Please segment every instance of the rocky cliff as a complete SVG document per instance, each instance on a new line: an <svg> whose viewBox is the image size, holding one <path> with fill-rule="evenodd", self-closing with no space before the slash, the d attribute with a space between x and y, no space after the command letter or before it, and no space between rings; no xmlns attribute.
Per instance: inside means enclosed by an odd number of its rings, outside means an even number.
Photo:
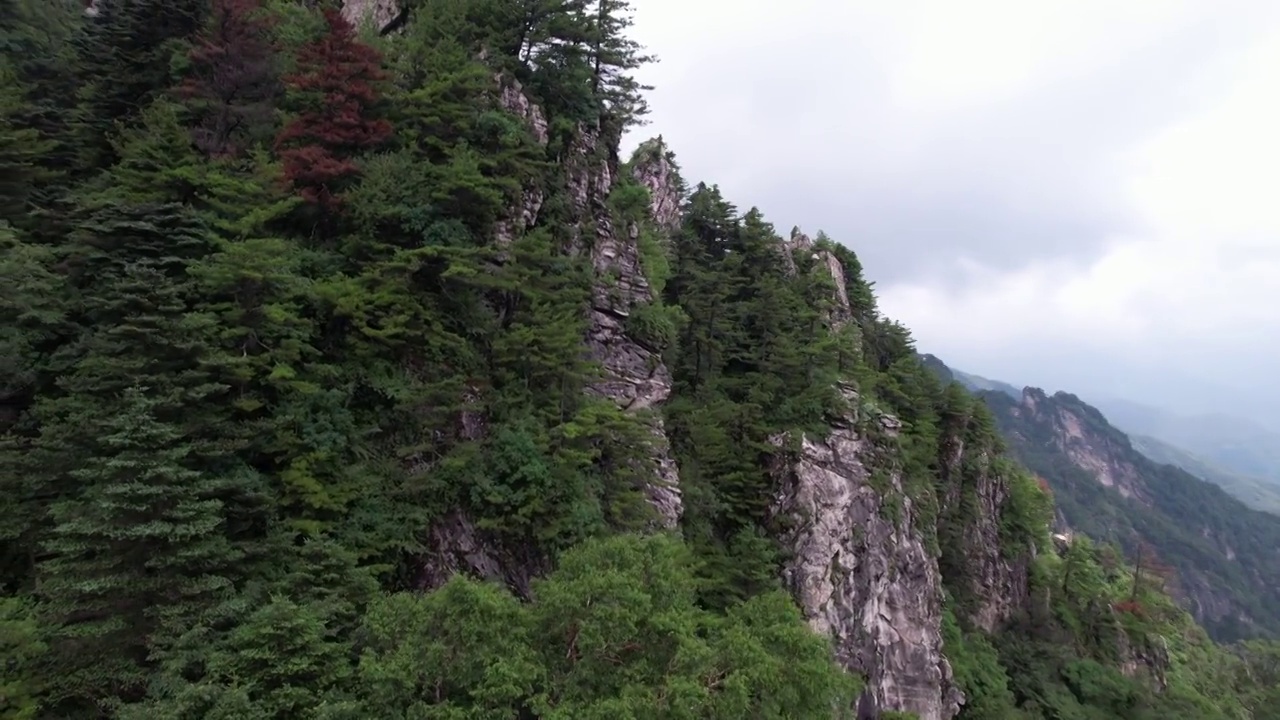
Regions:
<svg viewBox="0 0 1280 720"><path fill-rule="evenodd" d="M848 411L830 420L830 432L823 436L783 434L772 440L782 451L773 470L778 489L771 512L784 530L780 538L789 556L782 575L812 627L832 638L841 664L866 678L872 706L915 713L923 720L954 718L965 699L954 681L941 636L945 585L964 600L958 609L968 623L991 633L1022 608L1028 595L1027 554L1032 548L1008 548L1001 528L1011 492L1007 473L996 461L1001 449L992 445L990 429L979 424L975 404L960 398L967 411L948 416L938 435L937 476L909 486L900 440L902 421L880 410L851 384L841 388ZM807 255L833 282L833 299L826 321L833 332L853 322L872 323L850 305L845 269L834 253L795 229L783 245L783 260L790 275L798 272L796 257Z"/></svg>
<svg viewBox="0 0 1280 720"><path fill-rule="evenodd" d="M1001 462L1000 449L991 442L972 411L949 418L944 426L939 445L940 533L944 571L949 583L961 601L959 608L971 623L987 632L997 631L1008 619L1025 607L1028 591L1028 560L1036 551L1035 547L1010 547L1002 529L1002 519L1011 500L1011 466Z"/></svg>
<svg viewBox="0 0 1280 720"><path fill-rule="evenodd" d="M779 484L773 512L789 528L780 539L791 555L784 568L784 581L814 629L832 638L838 660L849 670L865 676L876 706L915 713L923 720L944 720L955 715L963 698L952 682L952 669L943 652L941 632L942 580L934 553L928 549L917 506L904 490L902 477L895 472L884 473L883 449L860 428L857 417L833 420L831 433L824 438L777 437L778 445L790 447L774 470ZM870 418L890 439L898 433L899 423L889 415ZM850 387L845 394L853 407L859 407L857 394Z"/></svg>
<svg viewBox="0 0 1280 720"><path fill-rule="evenodd" d="M606 135L600 127L581 126L570 144L566 160L568 189L580 235L577 249L588 254L594 274L587 345L591 358L601 365L604 376L590 387L590 392L611 399L627 412L640 413L650 430L652 477L646 491L663 527L675 528L682 510L678 473L658 408L671 394L672 380L658 348L649 347L626 328L632 311L655 300L640 258L638 223L618 227L607 201L618 173L617 138ZM650 154L632 169L636 177L648 189L651 200L650 218L662 233L674 232L678 221L673 208L678 207L676 179L662 152Z"/></svg>
<svg viewBox="0 0 1280 720"><path fill-rule="evenodd" d="M626 319L634 307L654 299L639 259L637 222L617 227L607 202L618 178L617 137L602 136L599 126L578 126L561 161L566 169L564 190L572 208L576 240L568 252L587 254L594 276L585 343L590 359L600 364L603 376L587 388L589 393L609 399L626 412L639 414L651 438L642 474L652 478L644 488L660 528L676 528L682 509L678 472L658 409L671 392L671 377L657 349L645 347L626 330ZM416 586L423 589L437 588L457 572L497 580L527 597L532 579L547 571L549 559L531 547L514 547L479 529L463 511L454 511L431 527ZM679 177L663 151L647 155L630 170L649 193L652 202L648 220L661 233L673 232L679 222ZM497 106L523 121L532 141L545 149L549 142L546 116L515 79L500 73L494 77ZM548 190L536 183L524 187L508 212L493 229L494 242L501 247L509 246L515 238L537 225ZM484 436L485 419L479 413L464 411L458 421L460 438L476 441Z"/></svg>
<svg viewBox="0 0 1280 720"><path fill-rule="evenodd" d="M389 32L404 22L406 10L395 0L342 0L342 12L347 19L358 27L365 22L370 22L382 32Z"/></svg>
<svg viewBox="0 0 1280 720"><path fill-rule="evenodd" d="M881 409L850 380L839 388L848 410L831 420L826 434L785 433L772 438L779 450L773 462L774 495L770 510L788 556L782 576L812 628L832 638L839 663L868 681L864 702L881 709L911 712L926 720L954 718L965 699L957 684L943 642L943 610L948 591L967 600L958 610L975 627L994 632L1026 601L1027 579L1024 548L1007 549L1000 528L1009 498L1008 477L994 461L1000 450L984 443L968 416L956 418L939 435L935 478L908 477L900 436L903 422ZM672 390L672 378L659 348L631 331L631 315L657 302L641 247L641 235L669 237L681 228L684 184L662 138L644 142L629 165L619 163L617 131L599 123L582 123L553 143L546 114L515 79L500 73L494 77L496 106L522 121L530 138L562 169L559 187L548 186L545 178L522 188L493 229L494 243L503 248L539 225L551 197L568 206L573 237L564 251L585 258L593 276L584 349L602 373L586 390L642 420L650 438L642 471L649 479L644 489L661 529L679 527L683 508L680 479L661 411ZM533 547L511 547L479 527L460 509L438 520L429 531L417 586L429 590L458 572L498 580L527 597L532 579L549 570L549 559ZM850 276L829 241L816 242L797 230L780 243L780 261L795 276L799 257L830 286L825 323L858 356L876 316L850 303ZM644 219L620 218L609 198L624 180L645 188L649 205ZM384 29L401 20L398 8L390 2L347 2L348 16L371 17ZM457 421L460 438L482 439L487 423L480 411L464 411ZM946 536L949 547L939 550L939 535Z"/></svg>

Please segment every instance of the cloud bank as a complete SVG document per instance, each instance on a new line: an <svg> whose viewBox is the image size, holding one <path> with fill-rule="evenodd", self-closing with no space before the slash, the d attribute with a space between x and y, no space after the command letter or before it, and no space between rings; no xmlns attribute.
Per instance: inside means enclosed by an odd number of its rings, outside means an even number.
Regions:
<svg viewBox="0 0 1280 720"><path fill-rule="evenodd" d="M1096 0L1017 2L1011 0L855 2L737 0L637 0L635 36L662 60L643 76L655 87L650 132L663 134L677 152L688 179L718 183L739 207L759 206L778 227L821 228L859 253L888 313L912 327L922 348L977 374L1095 397L1120 396L1183 410L1226 409L1261 417L1280 402L1274 370L1280 353L1280 5L1269 0Z"/></svg>

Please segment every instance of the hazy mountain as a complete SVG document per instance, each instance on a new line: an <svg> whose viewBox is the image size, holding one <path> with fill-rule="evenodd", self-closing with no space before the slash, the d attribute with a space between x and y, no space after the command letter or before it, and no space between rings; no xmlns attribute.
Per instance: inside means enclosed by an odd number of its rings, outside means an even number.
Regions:
<svg viewBox="0 0 1280 720"><path fill-rule="evenodd" d="M1266 483L1226 471L1168 443L1144 435L1132 440L1096 408L1069 393L1049 394L1035 387L1016 392L1011 385L952 369L934 355L922 355L922 362L945 380L955 380L983 399L992 411L1001 434L1017 459L1050 484L1062 519L1073 530L1101 540L1116 542L1132 554L1147 552L1176 571L1177 593L1210 632L1224 639L1256 632L1280 632L1280 606L1274 601L1280 591L1280 564L1275 553L1280 544L1280 517L1246 508L1280 508L1280 493L1271 494ZM1130 417L1160 417L1152 409L1130 404ZM1230 426L1222 438L1254 429L1242 423Z"/></svg>
<svg viewBox="0 0 1280 720"><path fill-rule="evenodd" d="M1274 479L1262 478L1231 472L1194 454L1151 436L1131 434L1130 439L1134 448L1154 461L1177 466L1198 477L1218 485L1229 493L1252 507L1280 515L1280 486Z"/></svg>
<svg viewBox="0 0 1280 720"><path fill-rule="evenodd" d="M1264 485L1273 485L1280 493L1280 434L1255 420L1223 414L1183 415L1159 408L1132 402L1112 399L1101 403L1100 407L1117 426L1132 434L1151 437L1188 452L1200 461L1232 475L1244 476ZM1180 461L1166 460L1185 467Z"/></svg>
<svg viewBox="0 0 1280 720"><path fill-rule="evenodd" d="M1017 458L1051 485L1057 505L1071 528L1095 538L1117 542L1133 555L1145 548L1176 571L1178 593L1209 632L1223 639L1259 631L1280 633L1280 554L1280 517L1251 509L1217 485L1197 477L1176 466L1158 462L1141 453L1101 412L1070 393L1048 394L1036 388L1026 388L1017 400L1000 391L979 392L996 417L997 425Z"/></svg>

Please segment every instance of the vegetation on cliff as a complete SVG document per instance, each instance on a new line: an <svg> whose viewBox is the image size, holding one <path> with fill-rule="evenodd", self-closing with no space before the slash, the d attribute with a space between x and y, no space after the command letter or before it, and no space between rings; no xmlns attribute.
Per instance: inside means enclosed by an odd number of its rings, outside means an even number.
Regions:
<svg viewBox="0 0 1280 720"><path fill-rule="evenodd" d="M285 0L101 0L90 18L77 0L0 0L0 445L0 649L5 657L0 716L18 718L824 718L850 715L864 679L844 673L780 587L769 469L780 432L827 433L833 418L897 416L905 427L893 438L864 423L911 498L947 588L946 650L966 698L962 718L1263 717L1276 704L1276 648L1259 642L1230 653L1212 644L1153 585L1110 550L1078 542L1059 555L1048 540L1049 498L1032 477L1003 459L990 414L961 388L938 381L917 359L907 329L880 316L853 252L820 236L814 246L841 261L845 288L806 250L791 250L756 210L741 213L707 184L688 192L676 232L647 217L647 191L622 171L594 190L574 168L614 164L618 136L643 116L643 95L631 72L647 58L626 35L628 4L619 0L417 0L400 35L361 37L335 9ZM652 533L647 418L589 390L602 372L583 352L596 269L585 251L601 229L580 212L584 199L634 231L654 299L626 319L636 340L663 353L675 386L665 413L685 495L680 534ZM507 587L459 575L438 584L427 570L432 529L464 515L469 534L541 578ZM966 529L984 520L997 524L1001 557L1029 574L1028 600L991 634L973 622L985 586L966 556ZM501 101L509 80L539 109L534 123ZM1008 494L990 518L978 488L995 475ZM535 217L515 233L498 230L536 195ZM851 318L833 323L833 290L844 290Z"/></svg>

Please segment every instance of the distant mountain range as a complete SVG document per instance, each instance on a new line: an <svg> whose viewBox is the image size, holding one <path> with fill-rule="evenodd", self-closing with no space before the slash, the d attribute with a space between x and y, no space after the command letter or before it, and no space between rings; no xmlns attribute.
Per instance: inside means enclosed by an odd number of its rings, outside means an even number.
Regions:
<svg viewBox="0 0 1280 720"><path fill-rule="evenodd" d="M1237 473L1172 444L1148 435L1129 434L1130 441L1135 449L1154 461L1179 467L1195 476L1218 485L1232 495L1251 507L1269 512L1280 516L1280 483L1274 477L1264 478Z"/></svg>
<svg viewBox="0 0 1280 720"><path fill-rule="evenodd" d="M1004 393L1015 399L1021 397L1021 390L1011 384L963 372L954 368L949 369L955 379L972 391L995 391Z"/></svg>
<svg viewBox="0 0 1280 720"><path fill-rule="evenodd" d="M1185 415L1121 399L1100 400L1097 406L1111 424L1126 433L1134 449L1157 463L1173 465L1222 488L1251 507L1280 515L1280 434L1252 420L1221 414ZM974 392L997 391L1019 401L1023 390L1008 383L990 379L953 368L948 368L953 378Z"/></svg>
<svg viewBox="0 0 1280 720"><path fill-rule="evenodd" d="M1099 403L1100 407L1117 426L1132 434L1150 437L1186 451L1199 460L1220 471L1280 487L1280 434L1254 421L1222 414L1204 415L1182 415L1149 406L1122 400L1109 400Z"/></svg>
<svg viewBox="0 0 1280 720"><path fill-rule="evenodd" d="M1144 436L1132 439L1108 421L1103 412L1068 393L1048 394L1036 388L1016 389L1012 385L953 370L935 356L924 355L923 362L943 378L959 382L986 401L1011 452L1033 472L1048 482L1063 520L1074 531L1121 545L1130 555L1146 550L1176 571L1175 592L1209 632L1224 641L1257 634L1280 635L1280 517L1248 508L1242 495L1255 492L1253 503L1258 508L1276 501L1267 484L1256 485L1167 442Z"/></svg>

